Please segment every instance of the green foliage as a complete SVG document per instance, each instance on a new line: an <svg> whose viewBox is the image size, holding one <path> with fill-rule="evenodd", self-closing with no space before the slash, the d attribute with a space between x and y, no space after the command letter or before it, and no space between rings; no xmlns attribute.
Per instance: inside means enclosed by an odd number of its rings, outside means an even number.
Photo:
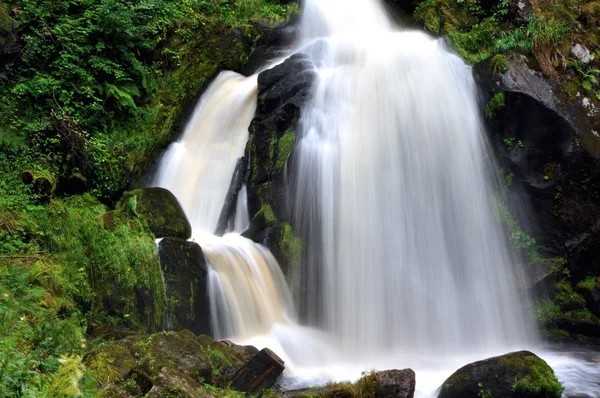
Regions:
<svg viewBox="0 0 600 398"><path fill-rule="evenodd" d="M494 51L500 53L515 49L528 52L534 49L546 46L554 46L560 43L571 31L571 27L566 22L554 19L550 20L546 20L543 16L535 16L529 19L528 25L517 28L513 31L503 32L495 44Z"/></svg>
<svg viewBox="0 0 600 398"><path fill-rule="evenodd" d="M600 76L600 69L596 68L590 63L584 65L581 61L574 59L568 60L568 65L572 67L576 72L579 78L581 87L586 91L590 93L600 100L600 92L598 86L598 76Z"/></svg>
<svg viewBox="0 0 600 398"><path fill-rule="evenodd" d="M265 223L265 225L272 225L277 223L278 222L277 218L270 205L268 204L264 204L254 217L258 219Z"/></svg>
<svg viewBox="0 0 600 398"><path fill-rule="evenodd" d="M89 319L107 319L97 302L114 285L126 301L126 309L133 306L134 288L144 290L152 289L156 291L156 303L162 303L162 289L155 288L161 284L154 238L140 219L117 220L112 231L103 226L104 205L89 195L52 201L42 206L19 179L19 161L0 153L0 263L0 396L65 396L64 388L75 388L75 383L63 383L65 377L76 380L82 395L86 396L91 380L74 355L83 355L86 345L85 332Z"/></svg>
<svg viewBox="0 0 600 398"><path fill-rule="evenodd" d="M522 230L517 220L513 216L504 202L499 197L495 196L492 201L492 205L496 219L505 227L506 233L509 240L513 247L523 253L527 257L530 262L535 262L540 258L539 251L539 247L536 241Z"/></svg>
<svg viewBox="0 0 600 398"><path fill-rule="evenodd" d="M506 149L512 154L513 154L520 148L524 148L524 144L521 140L517 140L517 139L513 137L508 137L510 138L505 138L503 141L504 144ZM503 102L504 98L504 96L503 96L498 100ZM504 105L502 102L502 106Z"/></svg>
<svg viewBox="0 0 600 398"><path fill-rule="evenodd" d="M505 106L505 96L504 92L497 92L492 98L489 102L485 110L485 114L487 118L493 118L497 113L501 109Z"/></svg>
<svg viewBox="0 0 600 398"><path fill-rule="evenodd" d="M516 357L509 360L505 358L502 359L508 366L525 369L524 375L516 380L511 388L522 396L547 397L560 398L564 389L562 385L555 376L553 370L541 359L535 356L527 356L523 357Z"/></svg>
<svg viewBox="0 0 600 398"><path fill-rule="evenodd" d="M368 372L363 372L361 378L354 383L346 382L327 383L325 386L327 388L344 390L343 391L353 398L373 398L376 396L378 388L378 383L375 371Z"/></svg>
<svg viewBox="0 0 600 398"><path fill-rule="evenodd" d="M225 370L234 366L233 362L227 356L223 351L211 345L206 345L208 346L203 346L204 353L205 353L211 365L213 371L213 375L217 377L222 375Z"/></svg>
<svg viewBox="0 0 600 398"><path fill-rule="evenodd" d="M235 27L256 40L256 35L248 24L249 18L281 22L297 11L297 5L284 5L268 0L218 0L212 1L190 0L144 0L133 2L122 0L69 0L61 2L46 0L24 0L12 5L17 11L14 21L7 16L3 6L0 15L0 34L4 28L17 33L24 47L21 56L9 59L0 76L0 149L14 153L25 153L56 167L58 176L68 176L77 170L90 181L96 195L112 197L127 185L130 173L139 173L157 148L166 144L186 103L220 67L234 68L246 61L251 45L241 40L224 46L221 35Z"/></svg>

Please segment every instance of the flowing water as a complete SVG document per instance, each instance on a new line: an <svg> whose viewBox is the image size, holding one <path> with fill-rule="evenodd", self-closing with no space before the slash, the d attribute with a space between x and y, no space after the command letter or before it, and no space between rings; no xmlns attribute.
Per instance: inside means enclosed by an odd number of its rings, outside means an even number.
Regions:
<svg viewBox="0 0 600 398"><path fill-rule="evenodd" d="M230 72L222 72L204 93L181 139L171 146L163 158L155 184L169 189L178 197L193 226L193 238L201 245L209 263L209 292L215 337L272 349L286 361L286 385L290 387L356 378L367 369L412 368L417 372L417 396L433 396L443 380L464 363L536 345L535 327L523 312L520 297L513 280L512 258L492 209L493 160L488 158L471 69L445 48L443 42L418 32L396 31L377 0L304 0L300 42L295 51L309 54L318 73L312 98L303 110L296 149L288 166L292 174L288 190L294 227L305 243L302 276L303 294L293 297L279 266L269 250L238 235L249 225L245 186L239 193L233 231L222 237L213 236L237 161L243 154L257 100L257 76L246 77ZM599 386L587 381L598 358L571 359L575 357L546 351L546 355L573 392L584 391L600 396ZM312 327L300 326L293 299L298 302L303 320Z"/></svg>

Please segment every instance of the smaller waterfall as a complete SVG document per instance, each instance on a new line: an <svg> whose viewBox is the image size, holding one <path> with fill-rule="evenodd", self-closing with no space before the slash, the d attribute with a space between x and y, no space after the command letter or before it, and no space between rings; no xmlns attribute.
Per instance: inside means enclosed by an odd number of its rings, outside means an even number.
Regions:
<svg viewBox="0 0 600 398"><path fill-rule="evenodd" d="M171 190L179 200L190 220L193 230L193 239L201 245L209 266L209 291L212 321L215 337L219 339L232 339L241 343L256 336L268 335L277 324L281 328L294 327L296 319L291 294L279 265L268 249L240 236L250 222L247 207L247 194L245 185L239 192L234 219L235 232L220 237L213 235L229 186L238 159L243 156L248 136L248 128L256 110L257 96L257 76L245 77L233 72L223 72L215 80L202 97L181 139L169 148L161 163L155 184Z"/></svg>
<svg viewBox="0 0 600 398"><path fill-rule="evenodd" d="M156 185L169 189L180 201L190 220L195 237L200 233L212 234L216 226L237 160L243 155L248 136L248 127L255 113L257 100L257 76L245 77L236 73L227 71L220 74L206 91L196 108L180 140L170 146L162 161L155 181Z"/></svg>

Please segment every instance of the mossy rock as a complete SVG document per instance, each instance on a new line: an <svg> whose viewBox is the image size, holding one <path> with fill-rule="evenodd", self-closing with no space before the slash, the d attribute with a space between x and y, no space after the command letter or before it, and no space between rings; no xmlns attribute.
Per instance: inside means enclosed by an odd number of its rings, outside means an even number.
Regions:
<svg viewBox="0 0 600 398"><path fill-rule="evenodd" d="M560 398L564 388L556 378L553 371L543 359L528 351L520 351L471 363L459 369L443 383L439 398L501 397L506 398Z"/></svg>
<svg viewBox="0 0 600 398"><path fill-rule="evenodd" d="M203 347L192 332L186 330L178 332L168 332L155 334L135 343L136 353L140 358L140 362L152 380L156 377L164 367L176 369L194 380L201 378L205 380L211 380L213 373L209 359L204 353Z"/></svg>
<svg viewBox="0 0 600 398"><path fill-rule="evenodd" d="M160 262L163 272L168 304L169 317L173 330L187 329L197 334L206 334L211 333L210 312L210 306L208 294L208 278L206 260L201 248L197 243L178 238L168 238L162 240L159 245L159 254Z"/></svg>
<svg viewBox="0 0 600 398"><path fill-rule="evenodd" d="M88 370L92 372L100 385L105 385L126 377L136 365L137 361L135 357L130 353L129 347L122 343L118 342L104 346L100 346L85 357L85 363Z"/></svg>
<svg viewBox="0 0 600 398"><path fill-rule="evenodd" d="M145 397L150 398L211 398L214 396L211 393L202 388L199 382L174 369L165 367L160 370L155 380L155 384Z"/></svg>
<svg viewBox="0 0 600 398"><path fill-rule="evenodd" d="M116 210L130 215L143 218L148 224L149 229L153 232L156 238L173 237L184 239L189 239L191 236L191 226L180 204L174 195L169 191L163 188L144 188L126 192L116 206Z"/></svg>

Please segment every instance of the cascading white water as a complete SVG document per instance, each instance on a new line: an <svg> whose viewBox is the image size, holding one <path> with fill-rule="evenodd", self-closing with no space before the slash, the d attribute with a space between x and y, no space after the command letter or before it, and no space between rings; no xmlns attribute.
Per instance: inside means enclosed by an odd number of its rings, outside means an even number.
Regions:
<svg viewBox="0 0 600 398"><path fill-rule="evenodd" d="M526 344L531 324L523 313L517 290L512 280L511 259L500 227L492 215L490 186L485 170L494 163L487 159L472 74L463 61L444 49L443 43L419 32L394 32L380 5L374 0L354 0L351 7L341 0L307 0L303 23L303 48L314 58L318 74L314 97L301 118L301 139L296 153L295 184L292 192L296 225L319 228L320 243L308 248L308 262L320 257L321 264L308 264L306 278L311 281L306 292L308 308L321 307L321 320L329 331L340 338L347 358L377 358L394 348L413 353L442 355L469 351L503 349ZM315 235L310 231L303 231L302 236Z"/></svg>
<svg viewBox="0 0 600 398"><path fill-rule="evenodd" d="M206 91L198 105L180 140L172 145L163 158L155 181L156 185L169 189L179 199L193 227L193 237L201 246L211 268L209 272L209 292L211 299L213 325L216 338L246 339L267 333L274 323L285 324L294 317L290 293L279 265L267 249L234 233L219 237L213 236L237 160L243 156L248 136L248 127L255 113L257 100L257 76L245 77L233 72L222 72ZM240 192L235 220L236 233L242 232L249 223L246 205L246 191L245 186Z"/></svg>
<svg viewBox="0 0 600 398"><path fill-rule="evenodd" d="M293 158L291 196L295 227L304 239L306 296L300 300L309 320L327 333L307 328L297 323L291 294L278 264L267 249L238 235L249 225L245 186L239 193L233 233L220 237L213 236L238 157L242 157L257 100L257 76L246 78L232 72L221 73L203 95L180 141L172 145L163 158L155 183L172 191L180 200L193 226L193 238L200 243L209 263L209 290L215 337L272 349L285 360L289 386L357 378L363 370L412 367L417 373L417 396L432 396L445 377L466 363L528 345L531 324L521 311L518 295L510 277L511 259L490 208L490 191L486 170L494 163L486 158L471 70L445 49L442 42L416 32L395 32L378 0L304 0L302 35L297 51L308 53L317 65L318 78L312 100L303 111L299 139ZM591 373L553 354L553 361L578 385ZM583 391L597 391L593 385Z"/></svg>

